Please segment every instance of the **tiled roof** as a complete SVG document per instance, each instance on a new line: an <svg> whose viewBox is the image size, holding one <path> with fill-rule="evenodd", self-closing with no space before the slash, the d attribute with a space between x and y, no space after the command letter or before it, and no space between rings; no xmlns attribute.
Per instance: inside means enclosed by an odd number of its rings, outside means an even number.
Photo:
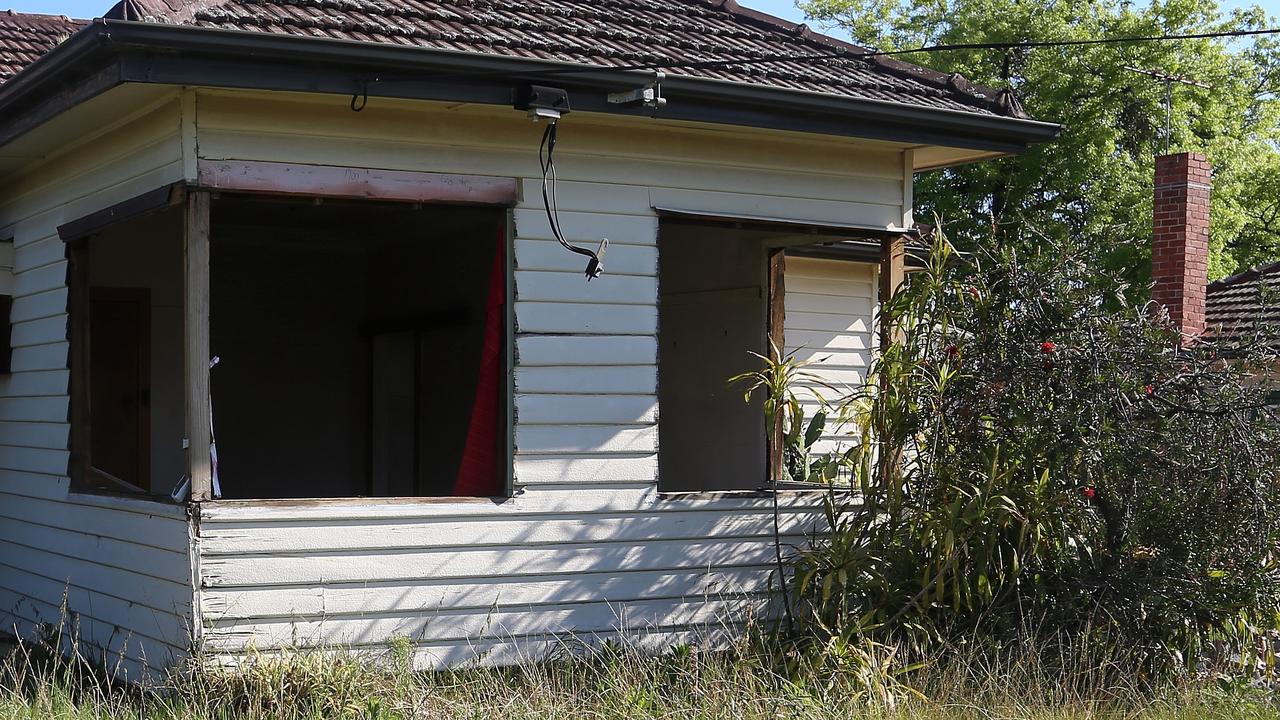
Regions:
<svg viewBox="0 0 1280 720"><path fill-rule="evenodd" d="M1224 339L1241 338L1260 330L1270 333L1280 332L1280 261L1250 270L1212 283L1207 287L1206 314L1206 323L1211 332Z"/></svg>
<svg viewBox="0 0 1280 720"><path fill-rule="evenodd" d="M338 39L600 66L654 65L673 76L695 77L990 115L1026 118L1012 94L974 86L958 75L948 75L884 57L855 59L867 50L811 31L806 27L738 6L733 0L185 0L123 0L106 15L110 18ZM708 61L773 59L777 62L690 69L679 65ZM797 57L834 52L849 53L849 59L802 60Z"/></svg>
<svg viewBox="0 0 1280 720"><path fill-rule="evenodd" d="M11 10L2 10L0 14L0 85L78 30L85 22L60 16L19 13Z"/></svg>

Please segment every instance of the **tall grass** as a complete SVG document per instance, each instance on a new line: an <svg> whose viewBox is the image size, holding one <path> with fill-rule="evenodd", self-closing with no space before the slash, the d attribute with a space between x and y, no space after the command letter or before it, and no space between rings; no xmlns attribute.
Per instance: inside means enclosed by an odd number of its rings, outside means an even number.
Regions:
<svg viewBox="0 0 1280 720"><path fill-rule="evenodd" d="M836 673L779 674L760 642L744 640L732 649L710 652L683 645L657 657L616 645L512 668L415 673L408 669L409 647L406 642L378 656L333 649L248 658L239 668L222 668L199 658L174 671L163 686L147 691L113 685L81 658L65 659L36 647L22 647L0 663L0 718L193 720L361 718L372 720L431 718L577 719L626 718L697 720L703 718L867 720L1031 718L1035 720L1103 718L1168 719L1215 718L1248 720L1280 717L1274 697L1264 690L1188 680L1151 689L1113 658L1099 660L1082 653L1073 663L1045 663L1045 657L1061 657L1060 649L1029 642L1005 648L951 648L943 659L903 675L906 659L881 651Z"/></svg>

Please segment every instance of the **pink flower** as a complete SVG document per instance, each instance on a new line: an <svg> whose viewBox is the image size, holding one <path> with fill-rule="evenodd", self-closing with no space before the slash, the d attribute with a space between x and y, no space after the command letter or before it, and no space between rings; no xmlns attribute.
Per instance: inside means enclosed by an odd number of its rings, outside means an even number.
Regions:
<svg viewBox="0 0 1280 720"><path fill-rule="evenodd" d="M1090 500L1094 499L1096 495L1096 490L1092 487L1085 487L1081 489L1081 493L1085 499Z"/></svg>
<svg viewBox="0 0 1280 720"><path fill-rule="evenodd" d="M1144 388L1146 395L1154 395L1154 386L1148 383Z"/></svg>
<svg viewBox="0 0 1280 720"><path fill-rule="evenodd" d="M1056 344L1052 341L1047 340L1041 343L1040 348L1041 352L1045 354L1051 354L1055 352L1057 348Z"/></svg>

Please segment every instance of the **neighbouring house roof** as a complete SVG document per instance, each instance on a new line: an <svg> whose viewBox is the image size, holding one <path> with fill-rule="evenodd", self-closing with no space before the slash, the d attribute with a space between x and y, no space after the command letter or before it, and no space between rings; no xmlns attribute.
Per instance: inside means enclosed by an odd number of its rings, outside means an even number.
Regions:
<svg viewBox="0 0 1280 720"><path fill-rule="evenodd" d="M107 18L358 41L610 67L652 65L668 74L879 100L958 111L1027 118L1012 93L972 85L959 75L949 75L885 57L856 58L869 50L811 31L807 27L739 6L732 0L335 0L123 0L109 11ZM700 68L679 67L683 64L740 59L758 64ZM804 60L804 56L847 51L849 59ZM775 57L777 62L757 63Z"/></svg>
<svg viewBox="0 0 1280 720"><path fill-rule="evenodd" d="M1210 332L1223 339L1242 338L1259 330L1280 331L1280 261L1256 268L1210 283L1206 293L1206 325Z"/></svg>
<svg viewBox="0 0 1280 720"><path fill-rule="evenodd" d="M83 20L76 20L63 16L21 13L10 10L0 11L0 85L64 40L85 24Z"/></svg>

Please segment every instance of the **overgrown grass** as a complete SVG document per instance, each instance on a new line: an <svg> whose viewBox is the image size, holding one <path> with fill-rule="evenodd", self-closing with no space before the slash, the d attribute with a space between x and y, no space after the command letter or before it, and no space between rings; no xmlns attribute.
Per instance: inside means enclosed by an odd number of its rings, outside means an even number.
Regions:
<svg viewBox="0 0 1280 720"><path fill-rule="evenodd" d="M618 647L514 668L418 673L408 671L405 648L376 657L340 651L291 653L282 657L260 657L233 671L193 665L174 672L165 687L147 692L107 684L86 663L63 661L26 647L3 663L0 718L196 720L362 718L382 720L420 718L583 718L663 718L826 719L927 720L1029 718L1037 720L1102 718L1167 720L1212 718L1248 720L1280 717L1274 694L1242 684L1186 680L1152 689L1108 662L1079 660L1066 666L1045 664L1043 648L1024 645L998 652L954 650L945 661L901 676L902 663L887 652L872 652L838 669L783 677L748 644L726 651L706 652L683 646L656 658Z"/></svg>

